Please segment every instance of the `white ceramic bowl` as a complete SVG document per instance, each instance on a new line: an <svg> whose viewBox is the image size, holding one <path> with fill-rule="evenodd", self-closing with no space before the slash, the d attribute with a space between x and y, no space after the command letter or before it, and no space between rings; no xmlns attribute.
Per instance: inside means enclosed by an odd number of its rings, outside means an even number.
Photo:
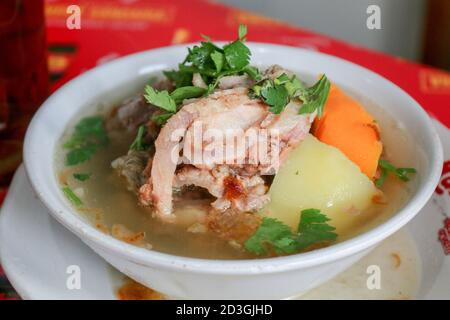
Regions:
<svg viewBox="0 0 450 320"><path fill-rule="evenodd" d="M305 291L326 281L345 269L367 253L381 241L399 229L415 216L431 196L438 182L442 166L442 152L439 139L427 114L414 100L394 84L369 70L335 57L295 48L266 44L248 43L253 53L252 64L266 66L276 63L301 74L314 75L325 73L333 81L357 94L374 101L388 112L411 136L415 144L414 153L415 163L418 170L417 185L411 198L403 208L387 221L371 230L349 240L311 252L269 259L231 261L196 259L170 255L133 246L115 239L97 230L72 208L62 193L54 171L54 155L56 146L68 123L84 108L101 102L107 104L114 102L128 92L128 88L144 83L151 73L176 67L186 54L186 45L162 48L128 56L95 68L74 79L52 95L37 112L28 129L24 149L24 161L27 174L36 193L56 219L79 237L96 252L123 273L138 281L170 296L181 298L238 299L273 299L289 297Z"/></svg>

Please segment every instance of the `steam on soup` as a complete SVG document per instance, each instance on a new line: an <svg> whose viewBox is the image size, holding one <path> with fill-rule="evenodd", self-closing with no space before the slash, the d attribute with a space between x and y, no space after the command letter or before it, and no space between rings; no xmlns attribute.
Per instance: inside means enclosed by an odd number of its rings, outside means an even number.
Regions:
<svg viewBox="0 0 450 320"><path fill-rule="evenodd" d="M306 85L296 74L277 65L261 70L249 65L250 52L245 45L246 28L241 26L238 39L220 48L208 40L192 48L177 70L167 71L137 94L106 110L82 115L67 129L56 155L56 163L62 191L75 207L100 230L126 242L153 250L179 255L215 259L237 259L286 255L315 249L352 237L383 221L399 209L409 196L407 182L416 171L406 165L411 151L408 138L387 115L370 103L361 103L333 84L323 75L311 86Z"/></svg>

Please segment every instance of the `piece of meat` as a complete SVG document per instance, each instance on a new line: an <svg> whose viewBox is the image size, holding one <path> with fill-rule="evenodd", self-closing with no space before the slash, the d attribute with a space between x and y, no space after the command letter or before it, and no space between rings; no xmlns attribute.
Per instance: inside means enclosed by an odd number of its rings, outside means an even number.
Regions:
<svg viewBox="0 0 450 320"><path fill-rule="evenodd" d="M183 106L166 124L162 129L155 143L156 150L153 160L150 180L140 189L141 204L148 205L150 198L161 216L169 216L172 211L172 187L175 171L179 161L181 148L180 141L184 141L184 150L183 157L187 163L196 163L195 159L185 150L191 150L194 145L189 137L195 135L188 133L194 121L202 125L207 123L209 129L223 130L227 128L247 128L255 122L263 119L267 112L267 107L261 101L249 98L245 88L217 91L208 97ZM194 153L202 150L194 150Z"/></svg>
<svg viewBox="0 0 450 320"><path fill-rule="evenodd" d="M225 148L228 141L245 141L245 132L250 128L260 123L266 116L268 111L266 105L259 100L249 99L246 88L237 88L217 92L210 96L211 100L207 101L203 100L203 104L202 112L196 118L188 129L185 136L183 152L184 162L192 164L200 168L212 169L216 165L225 162L229 164L237 161L241 158L246 156L245 149L240 156L237 152L227 153ZM216 157L215 155L204 152L206 150L222 150L222 156ZM225 139L215 139L208 133L218 133ZM198 132L202 132L205 134L199 137Z"/></svg>
<svg viewBox="0 0 450 320"><path fill-rule="evenodd" d="M152 141L156 139L157 136L161 127L151 120L152 116L156 114L161 113L161 109L147 102L142 95L136 95L123 101L119 106L113 109L106 121L106 128L111 132L122 132L123 130L135 133L138 127L145 124L147 128L147 138ZM155 82L152 86L157 90L166 90L171 91L173 88L173 84L168 79L164 79Z"/></svg>
<svg viewBox="0 0 450 320"><path fill-rule="evenodd" d="M279 135L279 145L277 145L275 151L278 155L277 157L278 161L273 161L268 165L263 164L260 169L262 174L275 174L278 170L279 166L285 161L287 156L291 150L300 144L304 139L308 133L317 113L307 114L299 114L299 110L301 106L300 102L291 101L279 115L269 114L262 122L261 127L270 130L275 130ZM269 159L274 159L271 153L271 146L268 146L268 155ZM256 151L250 150L250 154Z"/></svg>
<svg viewBox="0 0 450 320"><path fill-rule="evenodd" d="M183 132L191 123L198 112L194 106L190 108L183 108L173 116L169 120L163 128L155 142L155 147L156 151L152 161L151 178L139 189L140 200L143 205L147 205L154 204L159 214L167 216L171 214L172 210L172 183L176 167L178 163L180 147L180 142L183 137ZM172 136L178 129L180 133L176 139Z"/></svg>
<svg viewBox="0 0 450 320"><path fill-rule="evenodd" d="M118 174L125 179L127 188L129 191L136 192L145 182L146 178L145 173L145 169L148 163L152 163L153 162L148 160L150 156L149 152L142 151L138 151L130 150L127 154L116 159L111 163L112 168L115 169Z"/></svg>
<svg viewBox="0 0 450 320"><path fill-rule="evenodd" d="M242 212L251 212L259 210L270 201L265 182L259 175L249 176L240 176L226 165L217 166L210 170L197 168L191 165L186 165L177 171L173 184L174 188L180 188L186 186L197 186L205 189L213 196L217 199L210 205L217 210L223 212L228 209L232 208Z"/></svg>
<svg viewBox="0 0 450 320"><path fill-rule="evenodd" d="M186 186L197 186L208 190L209 193L215 197L218 198L222 196L224 192L223 179L229 175L229 170L224 166L219 166L213 170L203 170L190 165L182 167L177 173L174 180L173 186L176 188L180 188Z"/></svg>
<svg viewBox="0 0 450 320"><path fill-rule="evenodd" d="M269 107L260 100L249 98L247 88L239 87L233 89L219 90L205 98L197 99L184 105L175 115L171 117L161 131L155 143L156 151L151 164L151 176L139 190L141 204L147 205L153 204L159 217L173 219L172 212L173 188L177 189L190 185L206 189L216 199L211 206L222 213L228 209L241 212L257 211L270 201L265 180L260 176L265 174L274 175L290 150L299 144L309 131L315 114L298 115L301 102L290 102L281 114L275 115L269 111ZM231 144L243 142L242 152L233 152L229 154L226 149ZM256 140L247 139L253 135L257 137L266 137L275 134L277 140L269 139ZM258 156L262 149L270 161L264 163ZM203 134L206 132L217 132L227 139L215 139L214 135ZM286 72L274 67L270 74L274 76ZM205 151L211 151L222 153L222 157Z"/></svg>
<svg viewBox="0 0 450 320"><path fill-rule="evenodd" d="M109 131L114 130L112 131L125 130L131 132L135 132L139 126L145 123L149 120L151 116L157 109L157 108L146 103L143 97L140 95L125 100L121 105L112 111L109 117L106 122L106 126Z"/></svg>
<svg viewBox="0 0 450 320"><path fill-rule="evenodd" d="M241 212L255 212L263 208L270 200L270 196L267 194L268 188L265 184L265 182L259 175L249 176L230 175L223 180L223 192L222 196L212 203L212 207L219 211L223 212L231 208Z"/></svg>

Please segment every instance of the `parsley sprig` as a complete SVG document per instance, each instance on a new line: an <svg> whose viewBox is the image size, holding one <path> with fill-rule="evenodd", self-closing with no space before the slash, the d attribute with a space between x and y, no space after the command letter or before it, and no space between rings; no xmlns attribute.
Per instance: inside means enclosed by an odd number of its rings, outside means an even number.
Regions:
<svg viewBox="0 0 450 320"><path fill-rule="evenodd" d="M334 232L335 228L326 223L331 220L318 209L307 209L301 211L300 221L296 232L292 232L291 228L280 221L276 219L265 217L255 233L246 241L244 245L247 250L258 255L268 254L269 250L273 250L278 254L292 254L306 249L315 244L335 241L338 235Z"/></svg>
<svg viewBox="0 0 450 320"><path fill-rule="evenodd" d="M321 117L330 89L330 82L324 74L312 87L306 88L295 75L291 79L287 74L283 74L275 79L264 79L253 86L251 93L253 97L261 98L264 102L270 106L270 111L276 114L281 113L290 100L297 99L301 100L303 104L299 111L300 114L311 113L317 111L318 117Z"/></svg>
<svg viewBox="0 0 450 320"><path fill-rule="evenodd" d="M380 174L379 178L377 179L375 183L378 188L380 188L383 186L386 179L389 173L391 173L398 177L401 180L405 182L409 181L410 179L409 174L414 174L418 171L417 170L413 168L398 168L396 167L388 161L386 160L379 160L379 164Z"/></svg>

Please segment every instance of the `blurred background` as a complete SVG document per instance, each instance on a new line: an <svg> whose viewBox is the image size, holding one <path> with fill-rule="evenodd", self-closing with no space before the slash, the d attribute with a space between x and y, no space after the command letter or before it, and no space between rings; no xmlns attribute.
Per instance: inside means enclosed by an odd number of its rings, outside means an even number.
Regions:
<svg viewBox="0 0 450 320"><path fill-rule="evenodd" d="M218 0L218 2L257 12L305 28L347 41L354 44L381 51L404 58L429 64L444 69L450 70L450 0L276 0ZM369 5L378 5L381 10L381 30L369 30L366 25L368 15L366 11Z"/></svg>

